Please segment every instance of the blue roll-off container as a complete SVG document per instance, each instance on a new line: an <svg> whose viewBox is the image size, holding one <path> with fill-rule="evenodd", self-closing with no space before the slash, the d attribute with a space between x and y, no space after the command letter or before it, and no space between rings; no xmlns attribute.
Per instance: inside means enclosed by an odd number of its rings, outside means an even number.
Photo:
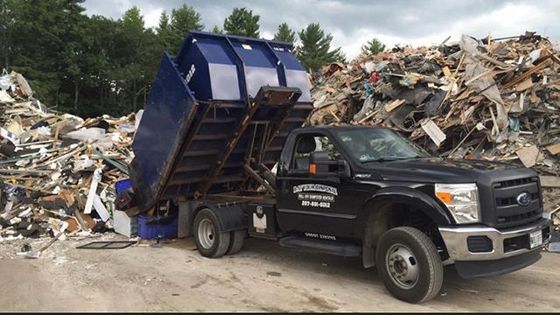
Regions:
<svg viewBox="0 0 560 315"><path fill-rule="evenodd" d="M246 178L243 168L243 162L251 138L243 134L230 154L224 154L227 144L232 138L249 106L263 87L283 87L297 89L299 98L286 116L281 116L282 106L260 107L252 117L256 124L278 126L271 141L264 149L263 164L271 168L278 159L284 142L289 131L302 125L312 109L310 91L307 73L292 52L293 46L288 43L202 32L190 32L185 40L176 58L165 52L155 80L152 86L142 119L132 145L135 157L129 168L140 210L147 210L160 200L182 197L190 199L205 180L220 157L228 156L219 169L219 176L213 178L208 193L232 192L240 188ZM256 130L246 130L247 134Z"/></svg>

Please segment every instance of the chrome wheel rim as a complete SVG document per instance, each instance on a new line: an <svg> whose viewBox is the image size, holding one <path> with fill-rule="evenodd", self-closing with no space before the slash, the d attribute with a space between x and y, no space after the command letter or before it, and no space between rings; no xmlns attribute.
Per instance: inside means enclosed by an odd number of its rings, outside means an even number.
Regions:
<svg viewBox="0 0 560 315"><path fill-rule="evenodd" d="M402 289L412 289L416 284L419 277L419 269L417 260L412 251L405 245L398 243L392 245L387 252L385 258L386 268L393 282Z"/></svg>
<svg viewBox="0 0 560 315"><path fill-rule="evenodd" d="M198 238L201 245L206 249L208 249L212 247L214 243L215 239L215 228L213 223L210 219L206 218L205 218L200 221L198 231Z"/></svg>

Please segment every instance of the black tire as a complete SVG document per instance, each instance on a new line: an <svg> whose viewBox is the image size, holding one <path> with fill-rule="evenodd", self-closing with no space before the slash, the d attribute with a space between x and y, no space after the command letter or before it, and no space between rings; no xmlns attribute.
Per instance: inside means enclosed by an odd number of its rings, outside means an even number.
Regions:
<svg viewBox="0 0 560 315"><path fill-rule="evenodd" d="M229 247L227 251L227 255L230 255L238 253L242 248L244 243L244 239L246 238L247 232L246 230L239 230L230 232L231 234L230 239L230 243Z"/></svg>
<svg viewBox="0 0 560 315"><path fill-rule="evenodd" d="M213 211L209 209L204 209L197 213L194 222L194 235L197 248L201 255L210 258L218 258L226 254L230 244L230 232L220 232L220 225L217 217Z"/></svg>
<svg viewBox="0 0 560 315"><path fill-rule="evenodd" d="M429 237L419 230L411 227L398 227L385 232L382 236L378 244L376 251L376 264L379 275L390 293L395 297L401 300L411 303L421 303L429 300L435 297L439 292L443 283L443 266L439 255L435 246Z"/></svg>

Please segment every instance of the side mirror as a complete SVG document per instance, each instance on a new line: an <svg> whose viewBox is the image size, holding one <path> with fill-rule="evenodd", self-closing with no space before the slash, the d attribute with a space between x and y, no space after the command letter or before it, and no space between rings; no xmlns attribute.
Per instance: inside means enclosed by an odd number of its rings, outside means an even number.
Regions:
<svg viewBox="0 0 560 315"><path fill-rule="evenodd" d="M329 156L327 152L323 151L315 151L317 152L312 152L310 156L310 163L313 164L320 164L324 165L327 163L332 162L329 158Z"/></svg>
<svg viewBox="0 0 560 315"><path fill-rule="evenodd" d="M323 151L319 151L317 152L312 152L310 157L309 172L312 175L325 177L330 176L337 176L343 178L347 178L351 177L351 173L349 165L347 161L343 160L334 161L330 160L328 153Z"/></svg>

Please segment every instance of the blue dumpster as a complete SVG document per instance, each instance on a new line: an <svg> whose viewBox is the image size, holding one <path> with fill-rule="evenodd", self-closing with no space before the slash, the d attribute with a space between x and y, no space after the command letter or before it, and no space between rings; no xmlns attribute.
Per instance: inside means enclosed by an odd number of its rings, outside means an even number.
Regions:
<svg viewBox="0 0 560 315"><path fill-rule="evenodd" d="M262 163L270 168L276 163L288 131L301 126L312 109L307 73L292 52L293 47L288 43L201 32L191 32L186 38L176 58L165 52L145 106L144 113L132 145L135 157L129 167L133 186L141 211L149 209L159 200L182 197L189 199L199 194L231 192L241 189L246 180L243 168L249 150L254 150L255 141L262 141ZM255 110L254 103L264 99L270 102L270 97L260 97L266 93L284 93L287 102L262 106ZM271 139L256 139L250 134L260 134L267 131Z"/></svg>

